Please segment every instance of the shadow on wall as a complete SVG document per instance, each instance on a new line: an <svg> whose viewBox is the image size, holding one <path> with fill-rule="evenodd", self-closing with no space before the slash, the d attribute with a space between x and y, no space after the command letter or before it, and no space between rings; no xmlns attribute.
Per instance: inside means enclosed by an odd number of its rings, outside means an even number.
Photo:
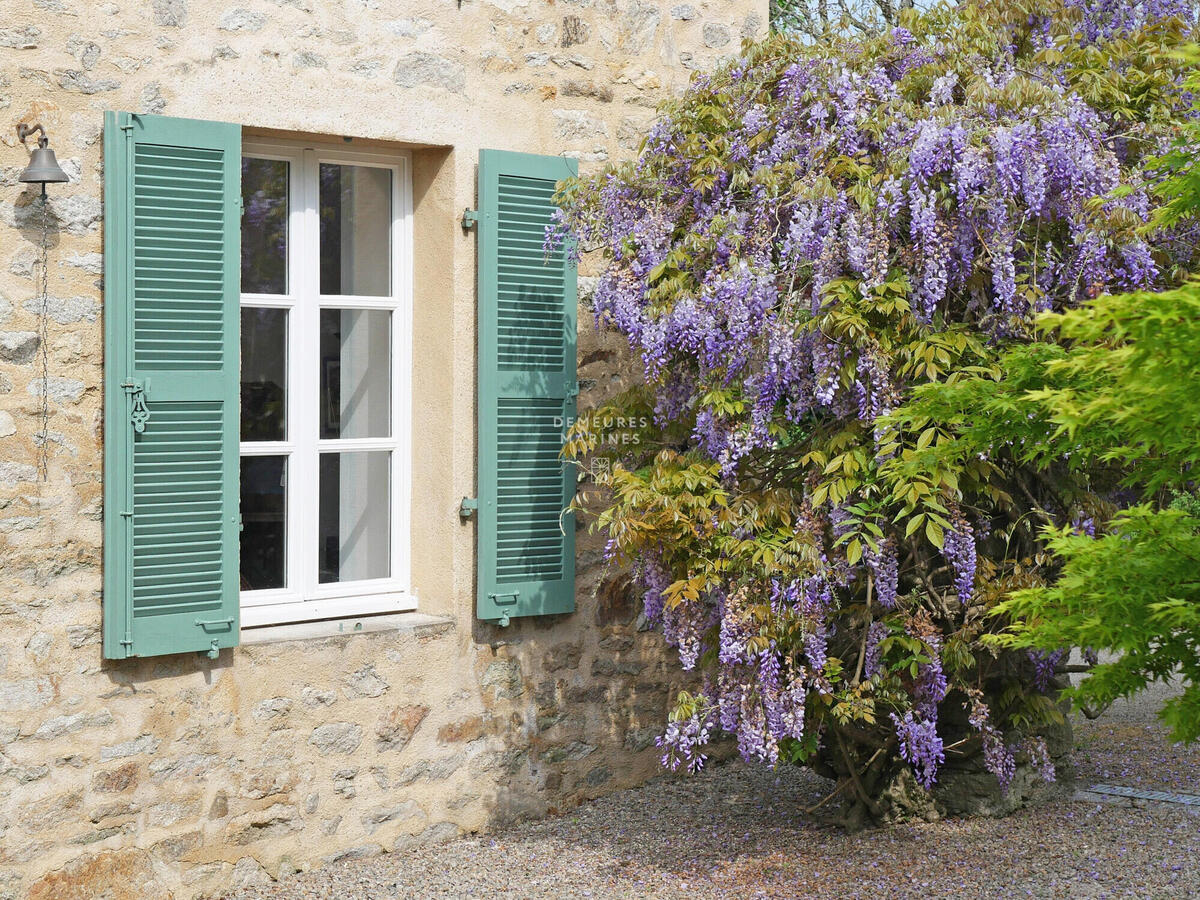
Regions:
<svg viewBox="0 0 1200 900"><path fill-rule="evenodd" d="M514 620L507 628L475 620L471 637L482 648L479 676L486 702L497 717L507 716L514 746L525 745L527 757L511 774L512 781L497 794L493 820L498 824L560 810L619 788L633 785L661 772L654 740L661 733L676 693L692 681L672 659L659 634L649 629L640 615L638 599L627 572L607 573L598 565L580 576L578 610L571 614Z"/></svg>

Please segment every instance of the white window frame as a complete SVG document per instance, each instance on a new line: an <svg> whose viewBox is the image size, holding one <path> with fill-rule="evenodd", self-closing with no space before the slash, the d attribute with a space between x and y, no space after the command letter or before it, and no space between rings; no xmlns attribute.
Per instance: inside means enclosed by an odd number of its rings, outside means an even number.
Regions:
<svg viewBox="0 0 1200 900"><path fill-rule="evenodd" d="M403 152L349 149L303 141L247 138L243 143L243 156L289 161L288 294L241 294L241 307L287 309L286 411L287 441L240 443L240 456L287 456L285 503L285 588L240 592L242 628L324 619L410 611L418 607L410 585L412 246L411 156ZM319 273L319 167L321 162L386 168L392 171L391 276L392 293L390 297L321 296ZM390 578L340 583L318 583L319 517L319 453L340 450L391 450ZM319 315L322 308L377 309L391 311L391 437L384 439L320 439Z"/></svg>

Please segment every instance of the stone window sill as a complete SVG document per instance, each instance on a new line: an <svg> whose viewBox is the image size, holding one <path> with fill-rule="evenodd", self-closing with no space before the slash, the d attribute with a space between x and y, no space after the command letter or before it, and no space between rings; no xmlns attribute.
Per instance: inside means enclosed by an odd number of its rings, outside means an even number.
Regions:
<svg viewBox="0 0 1200 900"><path fill-rule="evenodd" d="M436 616L418 612L404 612L393 614L355 617L278 625L260 626L242 629L240 635L240 645L248 645L321 639L382 632L394 632L402 634L412 634L431 627L455 625L455 620L447 616Z"/></svg>

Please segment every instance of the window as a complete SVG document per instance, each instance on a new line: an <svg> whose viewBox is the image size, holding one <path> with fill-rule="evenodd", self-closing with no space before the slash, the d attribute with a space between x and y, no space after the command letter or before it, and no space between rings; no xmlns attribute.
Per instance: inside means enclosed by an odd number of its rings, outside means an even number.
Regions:
<svg viewBox="0 0 1200 900"><path fill-rule="evenodd" d="M248 140L242 158L240 548L241 618L244 626L412 609L415 605L408 588L410 300L410 195L408 161L404 156Z"/></svg>

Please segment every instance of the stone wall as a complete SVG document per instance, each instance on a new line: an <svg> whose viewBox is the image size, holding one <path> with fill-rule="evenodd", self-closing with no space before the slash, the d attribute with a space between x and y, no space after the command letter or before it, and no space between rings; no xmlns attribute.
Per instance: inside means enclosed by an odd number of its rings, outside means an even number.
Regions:
<svg viewBox="0 0 1200 900"><path fill-rule="evenodd" d="M767 0L556 0L220 0L0 0L0 898L199 897L338 858L376 854L558 809L656 772L654 744L678 676L655 636L639 629L635 604L621 574L605 571L597 538L581 532L577 613L494 628L473 619L473 529L457 519L457 498L473 492L474 238L458 230L455 216L472 203L478 147L576 155L586 169L634 149L661 98L765 28ZM343 136L413 148L418 254L414 319L426 357L414 377L424 399L426 437L415 452L413 571L421 612L331 625L276 627L243 634L243 646L212 661L189 655L108 663L101 658L102 315L102 113L109 108L240 122L251 133ZM48 379L42 383L35 280L41 211L35 193L15 181L27 158L12 126L39 119L72 181L50 188ZM626 382L618 340L592 331L590 314L580 312L582 405L608 396ZM49 479L37 477L42 393L49 395Z"/></svg>

